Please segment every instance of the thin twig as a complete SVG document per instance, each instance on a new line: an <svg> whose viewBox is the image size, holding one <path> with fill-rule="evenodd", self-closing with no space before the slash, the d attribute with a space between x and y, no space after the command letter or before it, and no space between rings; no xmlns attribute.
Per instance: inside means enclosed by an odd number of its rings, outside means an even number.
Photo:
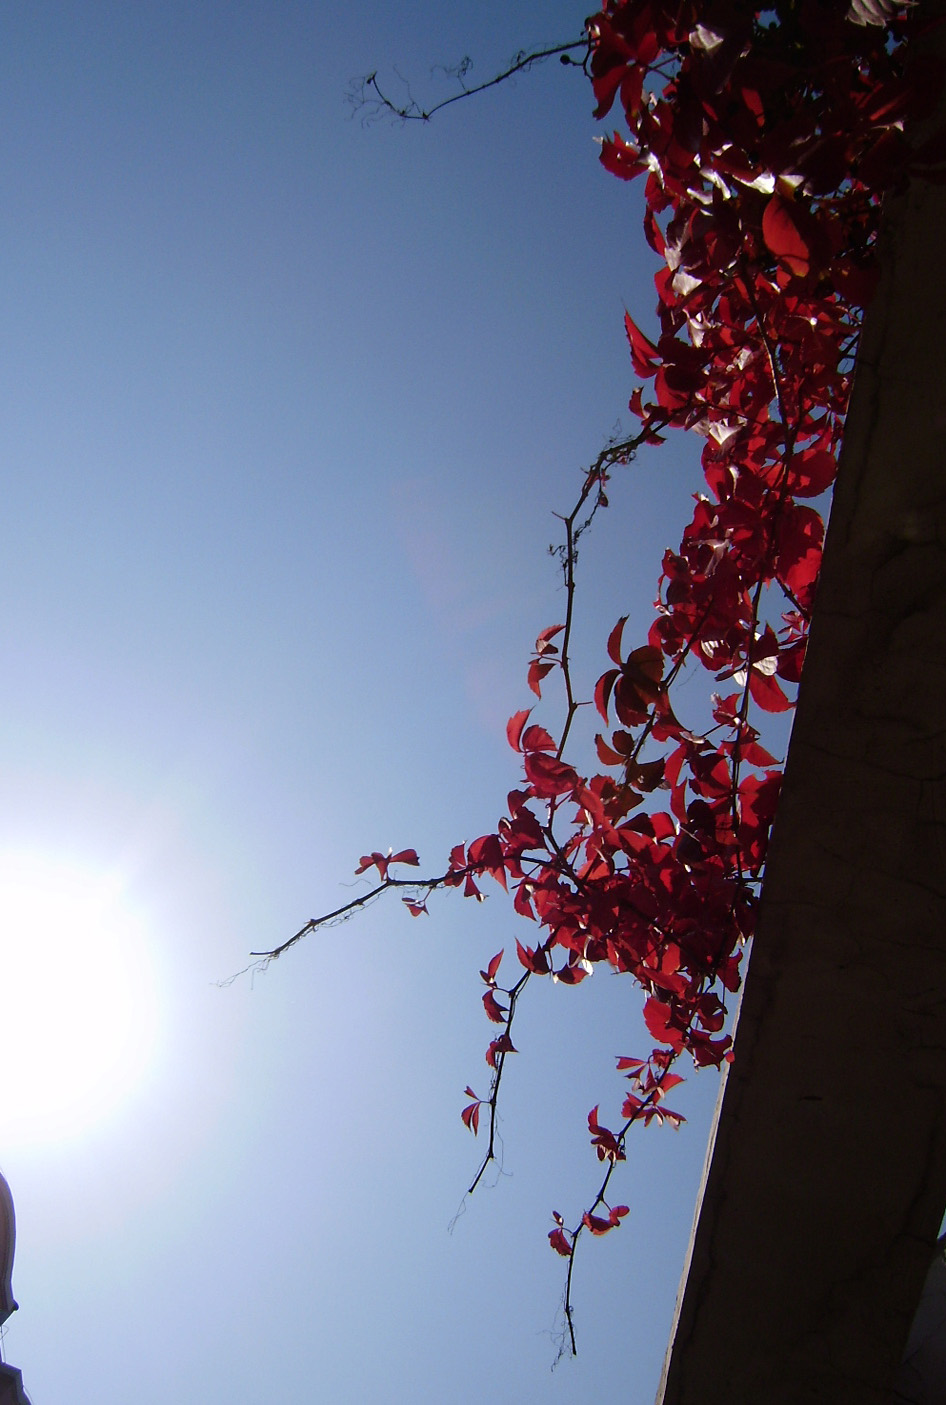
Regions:
<svg viewBox="0 0 946 1405"><path fill-rule="evenodd" d="M452 72L462 87L460 91L428 108L422 108L410 94L406 103L399 105L384 94L379 85L376 71L352 82L347 97L353 112L368 108L369 116L387 115L397 120L429 122L436 113L455 102L477 95L554 56L561 56L563 62L572 63L584 70L590 50L590 39L586 36L578 40L529 52L520 51L515 58L501 73L471 88L463 85L463 78L471 66L470 59L464 59ZM567 56L576 51L583 51L586 57L580 61L572 60Z"/></svg>

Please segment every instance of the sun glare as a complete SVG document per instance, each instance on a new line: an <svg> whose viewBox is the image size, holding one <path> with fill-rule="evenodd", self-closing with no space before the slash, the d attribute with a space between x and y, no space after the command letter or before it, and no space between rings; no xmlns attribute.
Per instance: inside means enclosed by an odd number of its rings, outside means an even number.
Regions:
<svg viewBox="0 0 946 1405"><path fill-rule="evenodd" d="M0 856L0 989L3 998L2 1051L4 1070L0 1086L0 1136L6 1145L46 1143L75 1137L111 1115L128 1099L147 1072L155 1053L158 1019L155 976L144 921L125 902L121 882L76 867L34 858Z"/></svg>

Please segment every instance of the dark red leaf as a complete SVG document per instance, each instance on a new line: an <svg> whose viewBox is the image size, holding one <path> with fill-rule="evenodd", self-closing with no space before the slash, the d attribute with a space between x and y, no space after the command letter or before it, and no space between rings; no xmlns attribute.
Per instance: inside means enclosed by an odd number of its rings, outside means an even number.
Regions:
<svg viewBox="0 0 946 1405"><path fill-rule="evenodd" d="M572 1248L565 1236L564 1232L560 1227L548 1233L548 1236L551 1246L556 1252L564 1257L570 1257L572 1253Z"/></svg>
<svg viewBox="0 0 946 1405"><path fill-rule="evenodd" d="M607 1233L615 1227L617 1223L607 1219L585 1212L582 1218L582 1222L590 1231L593 1235L599 1236Z"/></svg>
<svg viewBox="0 0 946 1405"><path fill-rule="evenodd" d="M535 950L519 943L518 938L516 942L518 958L525 969L535 974L547 974L550 969L548 957L544 949L540 947Z"/></svg>
<svg viewBox="0 0 946 1405"><path fill-rule="evenodd" d="M581 965L567 965L554 973L555 979L560 982L567 985L576 985L582 982L586 977L588 973Z"/></svg>
<svg viewBox="0 0 946 1405"><path fill-rule="evenodd" d="M622 663L621 643L623 631L628 616L621 617L612 629L607 642L607 652L612 661L620 667Z"/></svg>
<svg viewBox="0 0 946 1405"><path fill-rule="evenodd" d="M656 345L647 338L632 319L630 313L625 312L625 327L631 351L632 363L637 374L646 378L652 376L661 364Z"/></svg>
<svg viewBox="0 0 946 1405"><path fill-rule="evenodd" d="M641 160L639 151L625 142L619 133L615 132L613 138L605 138L601 144L600 161L606 170L624 180L631 180L648 169L646 162Z"/></svg>
<svg viewBox="0 0 946 1405"><path fill-rule="evenodd" d="M599 678L595 687L594 694L595 706L606 723L608 720L608 706L615 682L620 676L619 670L615 669L608 671Z"/></svg>
<svg viewBox="0 0 946 1405"><path fill-rule="evenodd" d="M834 455L824 450L811 449L796 453L791 461L790 487L795 496L804 497L818 496L830 487L837 475L837 462Z"/></svg>
<svg viewBox="0 0 946 1405"><path fill-rule="evenodd" d="M517 1052L507 1032L489 1044L486 1055L486 1062L495 1069L497 1056Z"/></svg>
<svg viewBox="0 0 946 1405"><path fill-rule="evenodd" d="M526 753L524 765L526 775L536 795L543 798L551 798L571 791L579 785L579 777L572 767L545 752L537 752Z"/></svg>
<svg viewBox="0 0 946 1405"><path fill-rule="evenodd" d="M493 1022L499 1024L505 1024L507 1019L508 1011L497 1002L492 990L487 990L482 997L484 1008L488 1018Z"/></svg>
<svg viewBox="0 0 946 1405"><path fill-rule="evenodd" d="M798 227L791 204L781 195L776 193L769 200L763 213L762 228L765 242L769 249L790 272L803 277L809 272L810 250Z"/></svg>

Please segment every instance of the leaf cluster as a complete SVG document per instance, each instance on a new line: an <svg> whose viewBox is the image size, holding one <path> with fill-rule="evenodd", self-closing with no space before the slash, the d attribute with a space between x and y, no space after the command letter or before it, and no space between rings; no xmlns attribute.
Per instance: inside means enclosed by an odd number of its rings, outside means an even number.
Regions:
<svg viewBox="0 0 946 1405"><path fill-rule="evenodd" d="M571 1287L576 1248L585 1230L597 1237L618 1227L629 1211L605 1198L632 1126L683 1120L663 1105L684 1054L699 1066L718 1066L732 1055L725 1021L752 933L782 770L760 738L766 716L791 710L802 668L825 536L819 505L835 479L862 315L877 284L876 250L882 197L914 172L929 173L942 154L933 142L913 148L908 124L923 113L943 73L905 60L915 12L882 0L849 12L817 0L781 0L765 11L735 0L611 0L586 23L586 57L599 119L620 112L623 127L602 140L601 164L616 177L644 182L646 237L660 260L653 332L628 313L625 326L636 384L628 401L640 431L603 451L584 475L576 505L562 521L566 619L539 632L526 681L536 699L557 682L562 702L559 725L539 725L525 708L510 718L507 735L523 773L492 833L453 848L445 872L418 881L392 876L391 866L418 862L413 850L364 857L380 881L342 915L393 887L410 889L403 900L417 917L434 889L455 887L480 900L484 878L509 892L516 915L535 924L532 943L516 940L516 974L501 985L502 951L482 970L484 1012L498 1031L486 1051L491 1086L481 1098L468 1085L461 1119L474 1135L488 1111L488 1145L471 1190L495 1155L497 1104L518 1001L534 977L575 986L602 964L639 985L652 1053L617 1061L630 1084L614 1129L589 1113L589 1135L604 1174L596 1195L570 1228L556 1211L548 1240L568 1264L564 1312L574 1351ZM678 546L663 555L654 620L645 640L625 641L626 617L616 623L607 642L608 664L587 698L580 696L570 667L578 540L607 502L610 476L644 447L661 445L672 428L701 435L704 484ZM713 677L712 727L690 727L679 719L675 684L691 664ZM603 723L593 762L572 753L571 729L579 707L593 702ZM271 957L339 912L314 920Z"/></svg>

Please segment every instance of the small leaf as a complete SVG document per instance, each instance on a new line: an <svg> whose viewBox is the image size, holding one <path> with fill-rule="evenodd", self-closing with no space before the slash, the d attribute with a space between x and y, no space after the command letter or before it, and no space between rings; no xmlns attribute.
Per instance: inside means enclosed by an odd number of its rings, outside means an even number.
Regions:
<svg viewBox="0 0 946 1405"><path fill-rule="evenodd" d="M486 1054L486 1061L494 1070L497 1066L497 1056L517 1052L508 1034L504 1033L497 1039L490 1042Z"/></svg>
<svg viewBox="0 0 946 1405"><path fill-rule="evenodd" d="M606 723L608 720L608 706L615 683L620 676L619 670L613 669L608 671L599 678L595 686L594 699L596 708Z"/></svg>
<svg viewBox="0 0 946 1405"><path fill-rule="evenodd" d="M494 995L492 990L488 990L483 994L482 998L487 1017L493 1022L499 1024L505 1024L508 1012L505 1008L499 1005Z"/></svg>
<svg viewBox="0 0 946 1405"><path fill-rule="evenodd" d="M362 855L358 866L355 870L356 875L365 872L370 866L376 866L382 880L386 880L389 861L388 856L374 850L370 855Z"/></svg>
<svg viewBox="0 0 946 1405"><path fill-rule="evenodd" d="M593 1235L602 1235L607 1233L615 1227L610 1221L593 1215L586 1211L582 1218L582 1222L590 1231Z"/></svg>
<svg viewBox="0 0 946 1405"><path fill-rule="evenodd" d="M543 728L537 725L532 725L525 730L521 737L521 750L528 752L533 751L552 752L556 751L556 744L550 734Z"/></svg>
<svg viewBox="0 0 946 1405"><path fill-rule="evenodd" d="M664 1044L675 1050L683 1049L683 1032L671 1023L672 1007L653 996L646 1000L643 1011L645 1022L650 1033L659 1043Z"/></svg>
<svg viewBox="0 0 946 1405"><path fill-rule="evenodd" d="M497 954L492 957L488 964L485 978L488 983L493 984L500 965L505 949L501 949Z"/></svg>
<svg viewBox="0 0 946 1405"><path fill-rule="evenodd" d="M793 703L784 692L774 676L759 671L758 667L754 666L750 669L748 681L750 694L759 707L766 711L775 713L787 711L793 707Z"/></svg>
<svg viewBox="0 0 946 1405"><path fill-rule="evenodd" d="M579 777L573 768L544 751L528 752L525 757L525 773L536 795L543 798L551 798L573 791L579 784Z"/></svg>
<svg viewBox="0 0 946 1405"><path fill-rule="evenodd" d="M637 374L645 378L652 376L660 364L660 358L656 345L646 337L633 320L628 312L625 312L625 328L631 352L632 363Z"/></svg>
<svg viewBox="0 0 946 1405"><path fill-rule="evenodd" d="M535 950L521 944L516 938L517 954L520 962L526 970L534 974L548 974L550 968L548 958L544 949L540 947Z"/></svg>
<svg viewBox="0 0 946 1405"><path fill-rule="evenodd" d="M545 661L537 657L532 660L528 671L527 680L529 688L537 697L541 698L541 683L548 674L555 666L555 661Z"/></svg>
<svg viewBox="0 0 946 1405"><path fill-rule="evenodd" d="M610 633L607 644L607 652L612 661L620 667L622 663L621 642L624 627L629 617L625 616L620 618Z"/></svg>
<svg viewBox="0 0 946 1405"><path fill-rule="evenodd" d="M808 273L810 265L810 250L798 227L790 204L779 193L775 193L768 202L763 213L762 224L763 237L768 248L791 273L803 277Z"/></svg>
<svg viewBox="0 0 946 1405"><path fill-rule="evenodd" d="M571 1257L572 1251L572 1247L569 1243L562 1228L557 1228L549 1233L548 1237L552 1248L559 1254L564 1257Z"/></svg>
<svg viewBox="0 0 946 1405"><path fill-rule="evenodd" d="M508 720L506 731L507 738L510 746L517 751L521 751L520 740L524 725L530 714L531 708L516 713Z"/></svg>

